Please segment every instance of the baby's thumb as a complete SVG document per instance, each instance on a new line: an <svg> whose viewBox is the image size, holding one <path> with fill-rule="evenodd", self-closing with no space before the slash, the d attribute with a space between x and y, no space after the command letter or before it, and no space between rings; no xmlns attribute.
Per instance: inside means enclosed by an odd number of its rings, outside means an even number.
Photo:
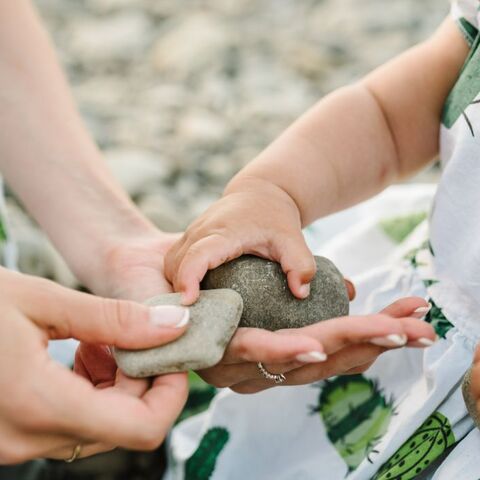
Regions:
<svg viewBox="0 0 480 480"><path fill-rule="evenodd" d="M287 276L288 286L295 297L302 299L307 298L310 293L310 283L314 277L316 272L316 262L311 252L307 246L302 234L299 231L298 235L286 237L280 243L279 247L280 251L279 260L283 270Z"/></svg>

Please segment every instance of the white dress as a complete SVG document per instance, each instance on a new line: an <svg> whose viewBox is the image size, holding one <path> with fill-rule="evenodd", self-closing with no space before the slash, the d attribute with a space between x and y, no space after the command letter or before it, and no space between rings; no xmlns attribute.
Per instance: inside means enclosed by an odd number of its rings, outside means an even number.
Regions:
<svg viewBox="0 0 480 480"><path fill-rule="evenodd" d="M440 340L426 350L406 348L385 353L365 374L337 377L315 384L298 387L279 387L254 395L239 395L225 389L215 397L207 410L180 423L169 436L170 466L165 478L193 480L311 480L408 480L416 478L439 480L478 480L480 476L480 434L467 413L461 393L461 381L470 364L480 331L480 105L477 100L480 89L479 13L477 0L454 2L452 12L471 47L471 54L445 105L441 129L441 160L443 172L436 193L432 186L418 185L394 187L375 199L351 210L321 221L306 230L306 236L313 250L332 259L356 283L358 296L352 305L352 314L376 312L400 297L414 295L428 298L433 307L425 320L433 324ZM348 224L348 228L326 244L322 239Z"/></svg>

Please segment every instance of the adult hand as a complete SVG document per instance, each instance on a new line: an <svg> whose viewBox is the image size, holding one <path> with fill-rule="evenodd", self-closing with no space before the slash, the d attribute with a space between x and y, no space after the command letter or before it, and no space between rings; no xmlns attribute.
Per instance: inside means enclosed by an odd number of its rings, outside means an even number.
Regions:
<svg viewBox="0 0 480 480"><path fill-rule="evenodd" d="M159 445L182 408L187 397L187 382L184 374L170 375L155 379L151 385L146 381L131 381L119 373L110 388L95 389L89 382L50 359L46 350L49 339L76 338L85 342L115 345L124 348L147 348L173 341L185 331L186 310L180 307L150 308L133 302L105 299L69 290L50 282L0 269L0 358L3 366L0 375L0 463L15 463L38 457L69 458L77 444L83 445L82 457L119 446L135 449L153 449Z"/></svg>
<svg viewBox="0 0 480 480"><path fill-rule="evenodd" d="M248 328L240 328L232 339L223 359L217 366L198 372L205 381L218 387L229 387L237 393L255 393L277 385L263 378L257 366L257 362L262 362L270 373L285 373L286 381L280 385L294 385L307 384L336 375L360 373L368 369L380 354L390 349L404 346L425 347L432 345L436 337L433 328L428 323L418 320L427 313L429 307L425 300L417 297L400 299L375 315L341 317L298 329L273 332Z"/></svg>
<svg viewBox="0 0 480 480"><path fill-rule="evenodd" d="M95 275L89 282L89 287L97 294L112 298L131 300L142 302L151 297L159 294L172 292L172 287L165 278L163 272L164 256L173 243L179 238L177 234L165 234L154 230L133 239L128 239L119 243L110 249L106 256L105 266L101 270L105 273L100 276ZM117 365L108 347L82 342L77 350L75 360L75 371L86 378L95 386L102 387L113 385L117 376ZM130 379L131 383L145 384L143 380Z"/></svg>

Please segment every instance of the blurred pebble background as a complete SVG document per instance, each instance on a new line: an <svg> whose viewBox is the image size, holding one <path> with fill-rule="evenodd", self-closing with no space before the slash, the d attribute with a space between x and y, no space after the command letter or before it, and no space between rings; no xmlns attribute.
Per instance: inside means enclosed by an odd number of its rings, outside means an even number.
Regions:
<svg viewBox="0 0 480 480"><path fill-rule="evenodd" d="M35 0L51 34L70 81L80 110L91 133L105 154L105 158L116 176L143 211L164 231L180 231L219 196L226 182L298 116L332 89L353 81L406 48L428 37L449 10L447 0L272 0ZM75 279L46 239L11 197L9 201L14 233L20 244L20 267L25 272L52 278L68 286L77 286Z"/></svg>

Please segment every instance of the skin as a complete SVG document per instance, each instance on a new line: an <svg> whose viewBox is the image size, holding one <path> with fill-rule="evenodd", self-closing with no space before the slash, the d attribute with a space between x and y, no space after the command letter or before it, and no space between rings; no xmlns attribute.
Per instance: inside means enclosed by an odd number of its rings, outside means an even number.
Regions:
<svg viewBox="0 0 480 480"><path fill-rule="evenodd" d="M309 284L315 273L315 264L301 232L302 228L317 219L353 205L376 194L391 183L402 180L428 165L438 155L441 112L445 101L457 78L468 53L468 46L451 19L447 19L431 38L385 64L354 85L339 89L323 99L299 119L228 184L222 197L191 225L165 257L165 272L175 289L183 293L184 304L189 305L197 299L200 281L208 270L244 254L252 254L279 262L287 276L291 292L300 299L309 296ZM342 354L329 347L324 348L329 355L328 363L317 368L317 374L296 376L295 369L286 376L293 385L307 378L311 381L340 370L347 372L363 371L361 367L351 369L335 367L331 370L326 366ZM236 391L255 391L265 386L259 381L239 385L225 373L223 385L232 386ZM476 395L480 399L480 367L475 369L472 381ZM285 365L272 364L269 369L274 372L285 372ZM346 357L352 359L356 351L351 345L347 350ZM210 372L204 372L204 378L211 382ZM326 323L312 327L320 330ZM378 322L378 318L369 317L372 322Z"/></svg>
<svg viewBox="0 0 480 480"><path fill-rule="evenodd" d="M4 366L0 371L0 388L4 394L0 396L0 464L20 462L35 457L69 458L76 444L83 444L84 455L116 445L132 448L151 449L158 446L180 412L187 397L187 381L184 374L169 375L153 380L152 384L133 381L118 372L109 384L93 384L52 360L47 353L48 341L73 337L83 341L118 345L124 348L146 348L172 341L184 332L186 327L178 328L156 326L150 321L152 309L134 302L100 298L66 289L48 281L0 269L0 357Z"/></svg>
<svg viewBox="0 0 480 480"><path fill-rule="evenodd" d="M286 274L292 293L299 298L308 297L310 282L315 273L315 264L300 229L319 218L353 205L377 193L390 184L403 179L423 168L438 155L440 116L445 99L453 86L468 52L467 44L451 20L447 20L429 40L413 48L376 70L356 84L338 90L327 96L301 117L227 185L223 197L194 222L166 256L165 270L176 291L183 292L185 305L194 302L198 295L199 283L206 271L243 254L252 254L278 261Z"/></svg>
<svg viewBox="0 0 480 480"><path fill-rule="evenodd" d="M141 449L152 449L161 442L169 426L182 407L185 397L185 378L181 375L145 380L128 379L118 372L105 343L134 347L173 340L174 335L154 335L142 326L143 307L133 303L124 308L139 313L126 323L121 304L68 291L50 283L2 271L0 275L0 307L3 311L0 326L0 356L15 374L0 372L1 391L9 391L0 401L0 463L12 463L39 456L68 459L77 443L85 444L82 457L120 446ZM47 35L28 0L0 1L0 169L11 187L51 239L81 282L94 293L103 297L141 301L155 294L172 291L164 273L165 254L178 238L158 231L136 208L112 177L81 121ZM201 373L213 384L229 384L238 391L251 392L270 387L255 368L255 361L263 361L271 371L289 370L288 381L293 384L304 383L336 373L353 372L364 368L386 349L371 344L372 339L394 334L406 336L406 340L416 346L420 338L434 339L433 329L414 319L413 311L426 303L421 299L404 299L399 304L367 322L352 318L335 319L318 327L289 332L265 332L252 329L239 329L219 367ZM77 353L75 375L48 361L45 352L46 339L73 337L84 341ZM299 366L296 356L312 352L327 352L331 357L320 366L307 363ZM294 203L293 195L272 184L286 210ZM307 219L293 209L289 214L297 221L295 232ZM134 318L138 329L138 343L131 343ZM122 327L109 332L116 314ZM294 273L293 290L305 280ZM296 253L296 245L285 243L285 251ZM292 257L292 272L296 271L297 260Z"/></svg>
<svg viewBox="0 0 480 480"><path fill-rule="evenodd" d="M477 412L480 412L480 344L476 349L473 362L471 373L471 394L474 401L476 405Z"/></svg>

